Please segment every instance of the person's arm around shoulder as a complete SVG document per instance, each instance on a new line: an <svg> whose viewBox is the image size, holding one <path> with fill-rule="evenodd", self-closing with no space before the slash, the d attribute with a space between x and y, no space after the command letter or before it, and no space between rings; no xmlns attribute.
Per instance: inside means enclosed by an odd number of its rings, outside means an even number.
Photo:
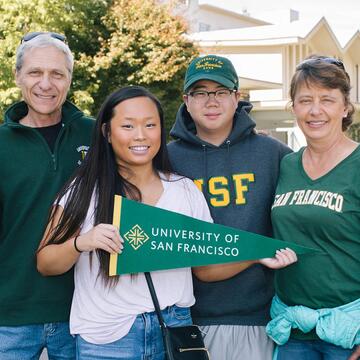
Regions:
<svg viewBox="0 0 360 360"><path fill-rule="evenodd" d="M120 253L123 247L119 232L117 228L110 224L99 224L84 234L79 235L79 230L71 237L62 243L52 244L48 244L49 238L52 231L59 223L64 209L60 206L54 206L53 210L54 212L53 216L45 231L44 235L37 252L37 270L43 275L47 276L63 274L71 269L79 258L81 252L90 251L97 249L101 249L111 253Z"/></svg>

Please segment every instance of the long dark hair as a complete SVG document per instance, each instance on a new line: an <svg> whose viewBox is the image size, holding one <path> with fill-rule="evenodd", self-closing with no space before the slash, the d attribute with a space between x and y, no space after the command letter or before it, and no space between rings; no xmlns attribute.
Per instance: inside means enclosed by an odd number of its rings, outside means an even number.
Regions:
<svg viewBox="0 0 360 360"><path fill-rule="evenodd" d="M58 224L51 233L47 244L55 244L62 243L76 234L84 222L88 211L91 199L96 188L94 220L94 226L100 223L112 223L112 209L116 183L118 187L117 191L121 195L141 202L141 193L136 187L119 174L118 167L112 147L108 140L111 119L114 115L114 108L123 101L138 97L146 97L152 100L156 106L160 117L161 135L161 142L159 150L152 162L155 170L167 173L172 172L167 152L163 110L158 99L145 88L138 86L126 86L110 94L103 104L97 117L92 139L92 144L83 163L59 193L56 199L55 205L59 204L60 199L67 193L67 200L62 215ZM99 275L109 284L108 272L110 255L106 252L98 248L96 252L100 262ZM49 217L49 222L53 222L53 213Z"/></svg>

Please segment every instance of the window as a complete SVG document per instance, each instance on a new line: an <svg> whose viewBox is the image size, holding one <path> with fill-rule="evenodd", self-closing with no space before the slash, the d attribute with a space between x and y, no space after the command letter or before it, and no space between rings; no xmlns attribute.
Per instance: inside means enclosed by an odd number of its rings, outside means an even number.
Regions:
<svg viewBox="0 0 360 360"><path fill-rule="evenodd" d="M201 32L206 31L210 31L211 27L209 24L203 23L200 22L199 25L199 31Z"/></svg>

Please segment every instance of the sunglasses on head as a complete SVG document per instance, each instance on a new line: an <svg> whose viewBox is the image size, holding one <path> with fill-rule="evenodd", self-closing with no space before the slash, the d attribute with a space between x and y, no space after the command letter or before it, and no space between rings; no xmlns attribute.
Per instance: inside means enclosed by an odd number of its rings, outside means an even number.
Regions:
<svg viewBox="0 0 360 360"><path fill-rule="evenodd" d="M343 62L341 60L331 57L320 57L318 58L313 58L307 59L303 61L298 65L296 69L299 70L301 70L304 66L309 65L318 64L322 62L323 62L337 66L345 72L346 72Z"/></svg>
<svg viewBox="0 0 360 360"><path fill-rule="evenodd" d="M53 38L61 41L65 43L66 43L66 37L63 35L58 33L52 32L31 32L24 35L21 40L21 44L25 42L29 41L40 35L47 34L51 36Z"/></svg>

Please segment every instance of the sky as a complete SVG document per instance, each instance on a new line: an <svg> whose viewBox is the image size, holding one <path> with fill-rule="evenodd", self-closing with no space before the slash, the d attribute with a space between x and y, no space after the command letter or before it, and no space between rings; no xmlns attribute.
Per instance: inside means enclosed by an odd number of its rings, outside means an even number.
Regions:
<svg viewBox="0 0 360 360"><path fill-rule="evenodd" d="M221 0L223 1L215 0L200 0L200 3L208 3L216 6L220 6L231 10L235 10L241 12L245 9L251 13L264 10L273 10L291 8L309 14L317 13L317 14L335 17L350 17L353 21L357 20L360 25L360 0L343 0L339 1L329 0Z"/></svg>
<svg viewBox="0 0 360 360"><path fill-rule="evenodd" d="M256 17L256 13L266 10L292 9L300 11L300 19L305 20L312 17L318 17L325 16L331 26L337 29L354 33L356 30L360 29L360 1L358 0L300 0L215 0L200 0L200 3L206 3L242 13L245 8L250 15L251 16Z"/></svg>

